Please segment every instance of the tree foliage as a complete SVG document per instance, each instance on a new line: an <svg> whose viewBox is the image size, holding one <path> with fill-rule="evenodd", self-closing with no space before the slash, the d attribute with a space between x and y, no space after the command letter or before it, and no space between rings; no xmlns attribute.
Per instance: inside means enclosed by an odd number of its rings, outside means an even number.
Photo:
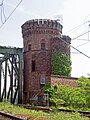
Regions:
<svg viewBox="0 0 90 120"><path fill-rule="evenodd" d="M70 76L71 72L71 64L70 57L68 55L59 53L54 53L52 56L51 65L52 63L52 74L56 75L69 76Z"/></svg>

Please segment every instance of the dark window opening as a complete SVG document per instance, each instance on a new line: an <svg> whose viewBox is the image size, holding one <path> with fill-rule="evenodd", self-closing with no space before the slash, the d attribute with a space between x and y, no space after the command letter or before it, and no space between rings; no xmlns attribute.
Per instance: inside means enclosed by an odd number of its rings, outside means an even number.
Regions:
<svg viewBox="0 0 90 120"><path fill-rule="evenodd" d="M30 52L31 48L31 44L28 45L28 49Z"/></svg>
<svg viewBox="0 0 90 120"><path fill-rule="evenodd" d="M43 100L43 96L42 95L40 96L39 94L38 99L38 100L42 101Z"/></svg>
<svg viewBox="0 0 90 120"><path fill-rule="evenodd" d="M40 84L40 88L43 88L45 85L46 84Z"/></svg>
<svg viewBox="0 0 90 120"><path fill-rule="evenodd" d="M40 81L40 88L43 88L45 85L45 78L41 78Z"/></svg>
<svg viewBox="0 0 90 120"><path fill-rule="evenodd" d="M40 84L44 84L45 86L45 78L41 78L40 80Z"/></svg>
<svg viewBox="0 0 90 120"><path fill-rule="evenodd" d="M41 49L44 50L45 50L45 43L41 43Z"/></svg>
<svg viewBox="0 0 90 120"><path fill-rule="evenodd" d="M36 71L35 70L35 60L33 60L32 63L32 72Z"/></svg>

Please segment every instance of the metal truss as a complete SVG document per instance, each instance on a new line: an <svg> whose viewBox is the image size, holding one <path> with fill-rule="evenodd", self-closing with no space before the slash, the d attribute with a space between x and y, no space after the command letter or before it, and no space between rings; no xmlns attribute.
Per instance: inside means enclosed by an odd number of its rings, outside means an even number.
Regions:
<svg viewBox="0 0 90 120"><path fill-rule="evenodd" d="M1 102L5 100L6 100L11 103L13 104L17 103L15 104L20 104L22 103L23 86L23 49L21 48L16 48L6 47L0 46L0 100Z"/></svg>

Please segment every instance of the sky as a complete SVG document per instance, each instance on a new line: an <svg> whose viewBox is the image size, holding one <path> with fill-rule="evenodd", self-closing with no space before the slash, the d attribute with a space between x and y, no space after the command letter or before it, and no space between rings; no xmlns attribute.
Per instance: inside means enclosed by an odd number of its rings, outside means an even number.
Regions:
<svg viewBox="0 0 90 120"><path fill-rule="evenodd" d="M63 26L63 35L67 35L71 37L71 46L75 47L76 48L85 54L90 57L90 40L89 42L90 36L88 31L90 30L89 26L90 16L90 0L23 0L22 2L15 11L6 22L5 21L8 17L15 8L20 1L21 0L4 0L2 6L2 0L0 0L0 45L3 46L4 46L23 47L23 43L22 34L21 25L28 20L33 19L43 18L48 19L56 19L55 16L60 16L60 21ZM90 72L90 58L86 57L85 55L81 54L75 50L71 47L71 55L72 67L72 71L71 76L74 77L78 77L82 76L82 75L87 77ZM81 35L85 32L88 32L84 35ZM3 24L4 22L6 23L4 24Z"/></svg>

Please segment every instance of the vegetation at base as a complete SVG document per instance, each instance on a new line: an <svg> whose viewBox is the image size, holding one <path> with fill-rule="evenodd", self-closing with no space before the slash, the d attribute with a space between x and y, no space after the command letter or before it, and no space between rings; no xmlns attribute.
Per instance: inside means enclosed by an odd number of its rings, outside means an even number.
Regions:
<svg viewBox="0 0 90 120"><path fill-rule="evenodd" d="M57 84L53 87L52 88L49 84L47 87L47 84L44 88L44 93L50 94L49 95L50 106L53 108L57 108L70 109L79 110L90 111L90 79L84 77L80 77L77 81L78 83L78 87L72 87L68 85L64 86L65 85L57 85Z"/></svg>
<svg viewBox="0 0 90 120"><path fill-rule="evenodd" d="M54 53L52 56L51 65L52 63L52 74L55 75L69 76L71 75L71 63L70 56L66 55L67 54L58 53Z"/></svg>
<svg viewBox="0 0 90 120"><path fill-rule="evenodd" d="M29 110L22 107L11 105L5 102L1 102L0 105L0 111L3 111L17 115L19 115L23 116L28 117L28 120L30 119L31 120L89 120L89 119L85 117L81 117L79 113L66 114L62 112L56 112L46 113L41 111Z"/></svg>
<svg viewBox="0 0 90 120"><path fill-rule="evenodd" d="M22 107L11 105L6 102L6 100L3 101L5 102L1 102L0 105L0 111L3 111L17 115L28 117L28 120L29 120L30 117L30 120L88 120L90 119L83 116L80 116L80 114L76 112L77 113L71 113L73 114L67 113L67 114L63 112L58 112L57 110L58 108L69 109L79 110L90 111L90 79L83 77L82 77L77 80L78 84L78 87L72 87L68 85L65 86L61 85L56 85L53 87L52 88L49 84L44 87L44 93L48 94L49 96L49 97L51 108L54 108L54 112L52 112L46 113L41 111L29 110Z"/></svg>

